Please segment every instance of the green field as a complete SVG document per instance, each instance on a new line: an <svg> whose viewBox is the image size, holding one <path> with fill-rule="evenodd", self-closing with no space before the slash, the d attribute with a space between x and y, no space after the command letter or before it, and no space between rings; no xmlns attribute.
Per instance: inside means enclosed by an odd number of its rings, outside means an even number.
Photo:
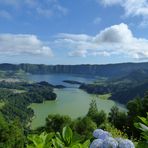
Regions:
<svg viewBox="0 0 148 148"><path fill-rule="evenodd" d="M109 98L110 96L111 98L111 94L109 92L108 94L98 95L94 95L94 98L98 98L102 100L108 100Z"/></svg>
<svg viewBox="0 0 148 148"><path fill-rule="evenodd" d="M27 91L24 90L12 89L8 89L10 90L14 93L23 93Z"/></svg>

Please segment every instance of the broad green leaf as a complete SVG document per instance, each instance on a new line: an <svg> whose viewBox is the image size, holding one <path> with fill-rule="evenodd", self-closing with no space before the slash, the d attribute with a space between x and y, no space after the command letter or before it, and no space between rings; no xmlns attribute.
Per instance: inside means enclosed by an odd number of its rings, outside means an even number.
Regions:
<svg viewBox="0 0 148 148"><path fill-rule="evenodd" d="M148 148L148 143L144 142L139 142L137 146L135 147L138 148Z"/></svg>
<svg viewBox="0 0 148 148"><path fill-rule="evenodd" d="M60 133L58 131L56 134L56 137L60 139L62 142L63 140L63 139Z"/></svg>
<svg viewBox="0 0 148 148"><path fill-rule="evenodd" d="M48 135L47 133L46 142L46 143L52 140L52 139L55 135L55 133L49 133Z"/></svg>
<svg viewBox="0 0 148 148"><path fill-rule="evenodd" d="M62 133L63 138L65 143L68 144L70 144L72 140L73 135L72 131L70 127L64 127Z"/></svg>
<svg viewBox="0 0 148 148"><path fill-rule="evenodd" d="M145 132L148 131L148 127L145 125L141 123L139 123L140 127L141 130Z"/></svg>
<svg viewBox="0 0 148 148"><path fill-rule="evenodd" d="M64 145L60 143L55 139L52 139L52 141L54 148L64 148Z"/></svg>
<svg viewBox="0 0 148 148"><path fill-rule="evenodd" d="M37 135L29 135L28 137L28 141L29 139L34 145L35 146L36 146L43 142L41 138Z"/></svg>
<svg viewBox="0 0 148 148"><path fill-rule="evenodd" d="M81 144L76 144L71 147L72 148L83 148ZM87 148L87 147L86 146L86 148Z"/></svg>
<svg viewBox="0 0 148 148"><path fill-rule="evenodd" d="M138 117L144 124L148 126L148 119L147 119L144 117Z"/></svg>
<svg viewBox="0 0 148 148"><path fill-rule="evenodd" d="M88 140L83 143L83 148L89 148L90 142L90 140Z"/></svg>

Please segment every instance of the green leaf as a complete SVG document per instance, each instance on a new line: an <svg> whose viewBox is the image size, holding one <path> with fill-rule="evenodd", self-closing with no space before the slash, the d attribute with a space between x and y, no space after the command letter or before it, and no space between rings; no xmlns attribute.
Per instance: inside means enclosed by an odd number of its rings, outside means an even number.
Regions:
<svg viewBox="0 0 148 148"><path fill-rule="evenodd" d="M62 142L63 140L63 138L59 132L57 132L56 135L56 137L60 139Z"/></svg>
<svg viewBox="0 0 148 148"><path fill-rule="evenodd" d="M145 132L148 131L148 127L145 125L141 123L139 123L140 127L139 129L140 129Z"/></svg>
<svg viewBox="0 0 148 148"><path fill-rule="evenodd" d="M55 135L55 133L49 133L48 135L47 133L46 142L46 143L52 140L52 139Z"/></svg>
<svg viewBox="0 0 148 148"><path fill-rule="evenodd" d="M58 142L57 139L52 139L52 143L54 147L55 148L64 148L63 142L62 144L59 140Z"/></svg>
<svg viewBox="0 0 148 148"><path fill-rule="evenodd" d="M147 119L144 117L138 117L144 124L148 126L148 119Z"/></svg>
<svg viewBox="0 0 148 148"><path fill-rule="evenodd" d="M83 148L81 144L76 144L71 147L72 148ZM87 147L86 146L86 148L87 148Z"/></svg>
<svg viewBox="0 0 148 148"><path fill-rule="evenodd" d="M89 148L90 142L90 140L88 140L83 143L83 148Z"/></svg>
<svg viewBox="0 0 148 148"><path fill-rule="evenodd" d="M35 147L31 145L27 145L27 148L35 148Z"/></svg>
<svg viewBox="0 0 148 148"><path fill-rule="evenodd" d="M64 127L62 132L62 136L66 145L66 146L70 144L72 140L73 135L72 131L70 127Z"/></svg>
<svg viewBox="0 0 148 148"><path fill-rule="evenodd" d="M146 142L139 142L137 146L135 147L138 148L148 148L148 143Z"/></svg>
<svg viewBox="0 0 148 148"><path fill-rule="evenodd" d="M29 135L28 137L28 141L29 139L34 145L35 146L36 146L43 142L41 138L37 135Z"/></svg>

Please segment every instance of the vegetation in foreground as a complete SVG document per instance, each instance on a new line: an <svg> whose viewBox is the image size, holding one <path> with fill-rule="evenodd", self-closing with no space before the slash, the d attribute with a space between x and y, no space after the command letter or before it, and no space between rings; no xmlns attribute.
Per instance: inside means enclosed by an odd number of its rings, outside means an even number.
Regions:
<svg viewBox="0 0 148 148"><path fill-rule="evenodd" d="M11 120L13 119L6 120L5 115L1 113L0 130L0 147L11 148L22 148L26 147L31 148L48 148L47 145L51 145L48 147L53 147L57 148L62 147L83 147L87 148L90 143L92 143L94 139L92 135L93 131L98 128L107 131L111 134L113 138L119 137L125 139L131 139L136 146L138 142L137 148L144 148L145 144L147 146L148 139L147 138L147 125L148 119L146 114L148 107L148 95L144 95L146 96L142 99L136 99L131 101L127 104L128 112L120 112L117 107L113 107L108 115L102 111L98 111L98 109L95 100L91 102L89 110L85 117L77 119L73 121L70 117L66 116L58 115L50 115L47 117L45 126L39 128L33 131L29 129L24 127L19 121L19 119ZM64 132L67 136L67 138L64 138ZM138 117L142 115L144 117ZM67 134L67 129L69 134L71 135Z"/></svg>
<svg viewBox="0 0 148 148"><path fill-rule="evenodd" d="M55 132L46 133L44 132L39 135L40 134L32 134L28 136L28 141L27 148L49 148L47 147L54 148L62 148L66 147L73 148L114 148L136 148L134 147L141 148L147 148L148 144L148 133L147 135L148 129L148 115L147 118L142 117L138 117L140 118L142 122L136 123L135 122L135 126L139 129L142 130L141 136L143 137L143 140L139 141L138 143L134 145L134 144L131 140L122 138L116 135L115 137L112 137L112 134L107 131L105 131L101 129L97 129L93 131L93 136L94 138L83 141L83 142L79 139L74 137L74 133L72 132L71 128L67 126L63 128L61 134L58 132L55 133Z"/></svg>
<svg viewBox="0 0 148 148"><path fill-rule="evenodd" d="M138 97L128 102L127 105L128 112L127 113L119 111L119 109L115 106L113 107L108 115L103 111L98 111L98 109L95 101L91 102L89 110L85 117L79 118L73 121L69 116L53 115L49 115L46 119L46 125L35 130L31 130L29 127L31 121L34 114L33 110L28 107L32 102L41 103L45 100L53 100L56 98L56 94L53 93L54 86L46 82L35 83L17 82L11 82L1 81L0 84L0 148L23 148L28 147L33 148L37 148L41 147L46 148L50 144L52 144L48 147L56 147L54 148L63 147L83 147L87 148L92 143L94 139L92 135L93 131L98 128L106 131L110 133L113 138L119 137L125 139L129 139L133 141L137 148L147 148L148 140L148 129L147 124L148 120L146 112L148 112L148 93L143 97ZM71 142L63 141L64 137L62 130L72 133L65 139L71 139ZM104 99L108 95L102 95ZM49 140L44 140L47 138ZM43 145L46 143L48 145Z"/></svg>

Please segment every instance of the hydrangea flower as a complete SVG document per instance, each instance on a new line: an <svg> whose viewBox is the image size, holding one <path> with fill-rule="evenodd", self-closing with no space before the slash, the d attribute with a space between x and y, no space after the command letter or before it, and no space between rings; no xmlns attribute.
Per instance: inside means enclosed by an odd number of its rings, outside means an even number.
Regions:
<svg viewBox="0 0 148 148"><path fill-rule="evenodd" d="M95 130L94 130L93 135L96 139L97 137L98 139L99 135L103 134L104 131L101 129L97 129Z"/></svg>
<svg viewBox="0 0 148 148"><path fill-rule="evenodd" d="M127 139L121 139L121 137L119 141L118 139L119 147L120 148L135 148L135 147L132 141L131 141Z"/></svg>
<svg viewBox="0 0 148 148"><path fill-rule="evenodd" d="M103 143L103 148L118 148L118 143L114 138L110 137L109 137L105 139Z"/></svg>
<svg viewBox="0 0 148 148"><path fill-rule="evenodd" d="M101 129L97 129L93 132L93 136L98 139L102 139L102 140L106 139L106 138L111 136L111 134L106 131L104 131Z"/></svg>
<svg viewBox="0 0 148 148"><path fill-rule="evenodd" d="M99 139L96 139L91 143L90 148L103 148L102 143L103 145L103 140Z"/></svg>
<svg viewBox="0 0 148 148"><path fill-rule="evenodd" d="M111 137L111 134L109 132L105 131L97 137L99 138L97 139L101 139L104 140L109 137Z"/></svg>
<svg viewBox="0 0 148 148"><path fill-rule="evenodd" d="M132 141L128 140L129 139L115 138L115 139L110 136L112 135L108 132L101 129L97 129L93 132L93 136L98 139L96 139L91 143L90 148L135 148L135 147Z"/></svg>

